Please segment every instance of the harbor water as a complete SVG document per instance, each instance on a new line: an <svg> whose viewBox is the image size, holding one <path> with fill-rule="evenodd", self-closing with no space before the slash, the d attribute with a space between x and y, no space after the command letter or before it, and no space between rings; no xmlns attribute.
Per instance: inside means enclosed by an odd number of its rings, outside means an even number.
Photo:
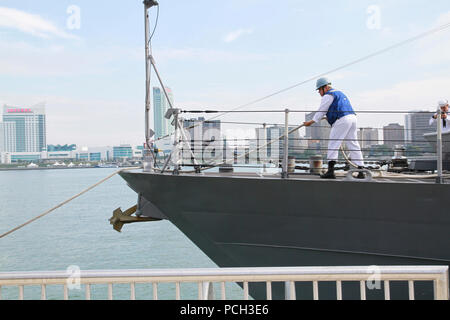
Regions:
<svg viewBox="0 0 450 320"><path fill-rule="evenodd" d="M108 220L112 215L113 210L120 207L124 210L136 204L137 196L117 174L110 180L46 216L0 240L0 272L27 271L61 271L68 270L68 275L78 268L82 270L151 269L182 268L213 268L218 267L172 224L167 221L140 223L125 225L121 233L114 231ZM5 232L46 211L118 170L109 168L89 169L0 171L0 234ZM152 284L136 284L136 299L152 299ZM197 299L197 284L182 284L181 291L181 299ZM175 299L175 285L160 285L158 292L159 299ZM130 285L114 285L114 299L130 299ZM63 291L62 286L47 286L47 299L63 299ZM2 287L1 292L1 299L18 299L18 287ZM92 287L92 299L107 299L107 285ZM25 299L40 299L40 287L25 287ZM85 295L84 286L69 291L69 299L84 299ZM231 284L227 289L227 297L241 298L241 290L237 285Z"/></svg>

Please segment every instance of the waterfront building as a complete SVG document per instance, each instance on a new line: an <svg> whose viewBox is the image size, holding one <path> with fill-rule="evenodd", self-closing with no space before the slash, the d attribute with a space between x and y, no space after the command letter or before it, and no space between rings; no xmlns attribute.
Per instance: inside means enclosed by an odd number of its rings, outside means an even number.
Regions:
<svg viewBox="0 0 450 320"><path fill-rule="evenodd" d="M75 160L76 158L76 153L73 151L44 151L46 152L42 152L41 160Z"/></svg>
<svg viewBox="0 0 450 320"><path fill-rule="evenodd" d="M213 158L222 159L224 142L221 139L221 121L219 120L205 121L206 118L200 117L199 118L185 119L183 124L189 143L197 161L201 162L201 160L212 160ZM183 157L190 159L192 155L190 154L189 150L183 150Z"/></svg>
<svg viewBox="0 0 450 320"><path fill-rule="evenodd" d="M27 162L38 162L43 159L43 153L41 152L10 152L9 155L10 163Z"/></svg>
<svg viewBox="0 0 450 320"><path fill-rule="evenodd" d="M174 132L174 127L172 124L173 119L166 119L165 115L167 111L170 107L170 105L162 89L158 87L153 87L153 97L154 119L155 139L158 139ZM169 87L165 87L168 96L171 104L174 105L173 91Z"/></svg>
<svg viewBox="0 0 450 320"><path fill-rule="evenodd" d="M47 147L47 151L53 152L56 151L73 151L77 149L77 148L76 144L67 145L61 145L57 144L59 145L48 145Z"/></svg>
<svg viewBox="0 0 450 320"><path fill-rule="evenodd" d="M119 146L114 146L113 149L113 156L114 160L124 161L133 158L133 149L131 145L121 145Z"/></svg>
<svg viewBox="0 0 450 320"><path fill-rule="evenodd" d="M5 151L10 152L16 152L17 150L16 128L16 123L14 122L5 122L3 123L4 127Z"/></svg>
<svg viewBox="0 0 450 320"><path fill-rule="evenodd" d="M405 116L405 120L406 128L405 127L406 135L406 144L410 146L414 146L422 148L425 151L432 151L431 145L428 143L424 137L424 133L429 133L436 132L436 125L430 126L429 123L430 118L434 115L434 112L422 111L413 111L413 113L408 114Z"/></svg>
<svg viewBox="0 0 450 320"><path fill-rule="evenodd" d="M276 125L263 128L256 128L256 139L257 143L254 145L261 149L259 149L256 158L260 160L268 159L275 160L281 159L284 153L284 138L280 139L279 138L284 135L285 127ZM298 130L289 134L288 139L289 155L294 155L302 150L301 145L300 135ZM291 126L287 129L290 131L294 129L294 126ZM263 146L272 141L274 142L265 147L261 147Z"/></svg>
<svg viewBox="0 0 450 320"><path fill-rule="evenodd" d="M11 152L40 152L46 149L46 127L45 104L41 103L32 107L22 108L24 107L14 107L5 105L3 109L3 122L10 125L6 128L6 151Z"/></svg>
<svg viewBox="0 0 450 320"><path fill-rule="evenodd" d="M0 153L5 152L6 150L6 145L5 147L6 141L5 130L4 123L0 122Z"/></svg>
<svg viewBox="0 0 450 320"><path fill-rule="evenodd" d="M11 164L11 154L7 152L0 152L0 164Z"/></svg>
<svg viewBox="0 0 450 320"><path fill-rule="evenodd" d="M142 159L143 157L143 146L138 146L135 148L133 148L132 153L132 158L135 159Z"/></svg>
<svg viewBox="0 0 450 320"><path fill-rule="evenodd" d="M377 145L379 144L379 140L378 129L370 128L360 128L358 131L357 136L358 134L358 139L361 148L364 153L373 145Z"/></svg>
<svg viewBox="0 0 450 320"><path fill-rule="evenodd" d="M384 145L387 146L391 149L395 149L396 144L397 145L404 145L405 143L405 128L404 126L397 123L392 123L388 125L383 127L383 137Z"/></svg>
<svg viewBox="0 0 450 320"><path fill-rule="evenodd" d="M206 121L204 117L198 117L200 118L185 119L183 125L184 128L192 141L217 140L220 138L221 132L221 120L216 120Z"/></svg>
<svg viewBox="0 0 450 320"><path fill-rule="evenodd" d="M316 154L326 155L328 146L329 139L331 128L326 119L322 119L319 123L315 123L311 126L305 128L305 137L308 141L308 147L311 151L316 150ZM305 115L305 121L311 121L316 113L314 112Z"/></svg>
<svg viewBox="0 0 450 320"><path fill-rule="evenodd" d="M104 147L84 147L74 150L53 150L50 147L48 151L36 152L0 152L1 159L1 163L35 162L69 161L92 162L106 162L115 161L138 160L142 159L143 148L140 146L133 148L129 145L121 145L113 147L108 146Z"/></svg>
<svg viewBox="0 0 450 320"><path fill-rule="evenodd" d="M262 127L264 128L257 128L255 129L256 133L256 147L258 150L256 153L256 157L257 161L261 161L265 162L266 161L268 157L267 152L267 147L262 147L268 142L267 137L267 128ZM249 147L252 148L252 146ZM253 147L255 146L254 144Z"/></svg>
<svg viewBox="0 0 450 320"><path fill-rule="evenodd" d="M114 152L113 147L107 146L105 147L95 147L83 148L80 150L79 157L81 159L88 159L84 161L87 161L97 162L104 161L112 161L113 159L113 154Z"/></svg>
<svg viewBox="0 0 450 320"><path fill-rule="evenodd" d="M0 152L16 152L16 123L14 122L2 122L4 123L0 123Z"/></svg>

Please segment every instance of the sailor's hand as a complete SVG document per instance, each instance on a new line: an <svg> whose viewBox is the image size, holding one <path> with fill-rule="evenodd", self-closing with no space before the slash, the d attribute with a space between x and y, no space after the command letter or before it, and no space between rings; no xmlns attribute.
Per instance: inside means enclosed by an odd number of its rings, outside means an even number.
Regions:
<svg viewBox="0 0 450 320"><path fill-rule="evenodd" d="M444 112L441 116L442 119L447 119L447 114L445 113Z"/></svg>
<svg viewBox="0 0 450 320"><path fill-rule="evenodd" d="M309 127L315 123L315 121L307 121L309 122L305 122L302 124L306 127Z"/></svg>

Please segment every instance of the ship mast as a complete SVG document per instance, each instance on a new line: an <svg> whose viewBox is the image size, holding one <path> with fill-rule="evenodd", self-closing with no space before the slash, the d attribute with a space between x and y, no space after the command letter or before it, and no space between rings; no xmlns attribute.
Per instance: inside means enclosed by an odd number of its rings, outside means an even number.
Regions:
<svg viewBox="0 0 450 320"><path fill-rule="evenodd" d="M146 70L146 86L145 121L145 126L146 134L145 132L146 141L144 153L144 171L149 172L154 170L154 164L155 158L153 146L151 139L155 132L149 128L149 116L151 103L150 86L150 79L152 68L154 70L165 97L170 107L169 111L172 110L171 115L173 114L173 110L175 110L170 99L165 86L157 69L151 50L151 39L155 30L153 30L152 35L150 35L149 28L149 19L148 10L154 6L159 6L158 2L153 0L144 0L145 12L145 48Z"/></svg>
<svg viewBox="0 0 450 320"><path fill-rule="evenodd" d="M154 132L150 129L149 119L151 104L150 84L151 70L151 61L150 63L151 56L150 47L150 43L149 16L148 12L151 7L159 5L157 1L151 0L144 0L145 26L145 50L146 72L146 86L145 115L145 139L144 162L144 171L152 171L154 162L153 150L153 146L150 140Z"/></svg>

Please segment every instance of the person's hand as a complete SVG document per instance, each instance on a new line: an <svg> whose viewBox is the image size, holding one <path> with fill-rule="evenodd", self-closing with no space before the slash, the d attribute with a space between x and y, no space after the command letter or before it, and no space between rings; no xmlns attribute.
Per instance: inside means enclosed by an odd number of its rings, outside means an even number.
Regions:
<svg viewBox="0 0 450 320"><path fill-rule="evenodd" d="M306 127L309 127L315 123L315 121L311 120L311 121L305 122L302 124Z"/></svg>
<svg viewBox="0 0 450 320"><path fill-rule="evenodd" d="M447 114L445 113L444 112L441 116L442 119L447 119Z"/></svg>

